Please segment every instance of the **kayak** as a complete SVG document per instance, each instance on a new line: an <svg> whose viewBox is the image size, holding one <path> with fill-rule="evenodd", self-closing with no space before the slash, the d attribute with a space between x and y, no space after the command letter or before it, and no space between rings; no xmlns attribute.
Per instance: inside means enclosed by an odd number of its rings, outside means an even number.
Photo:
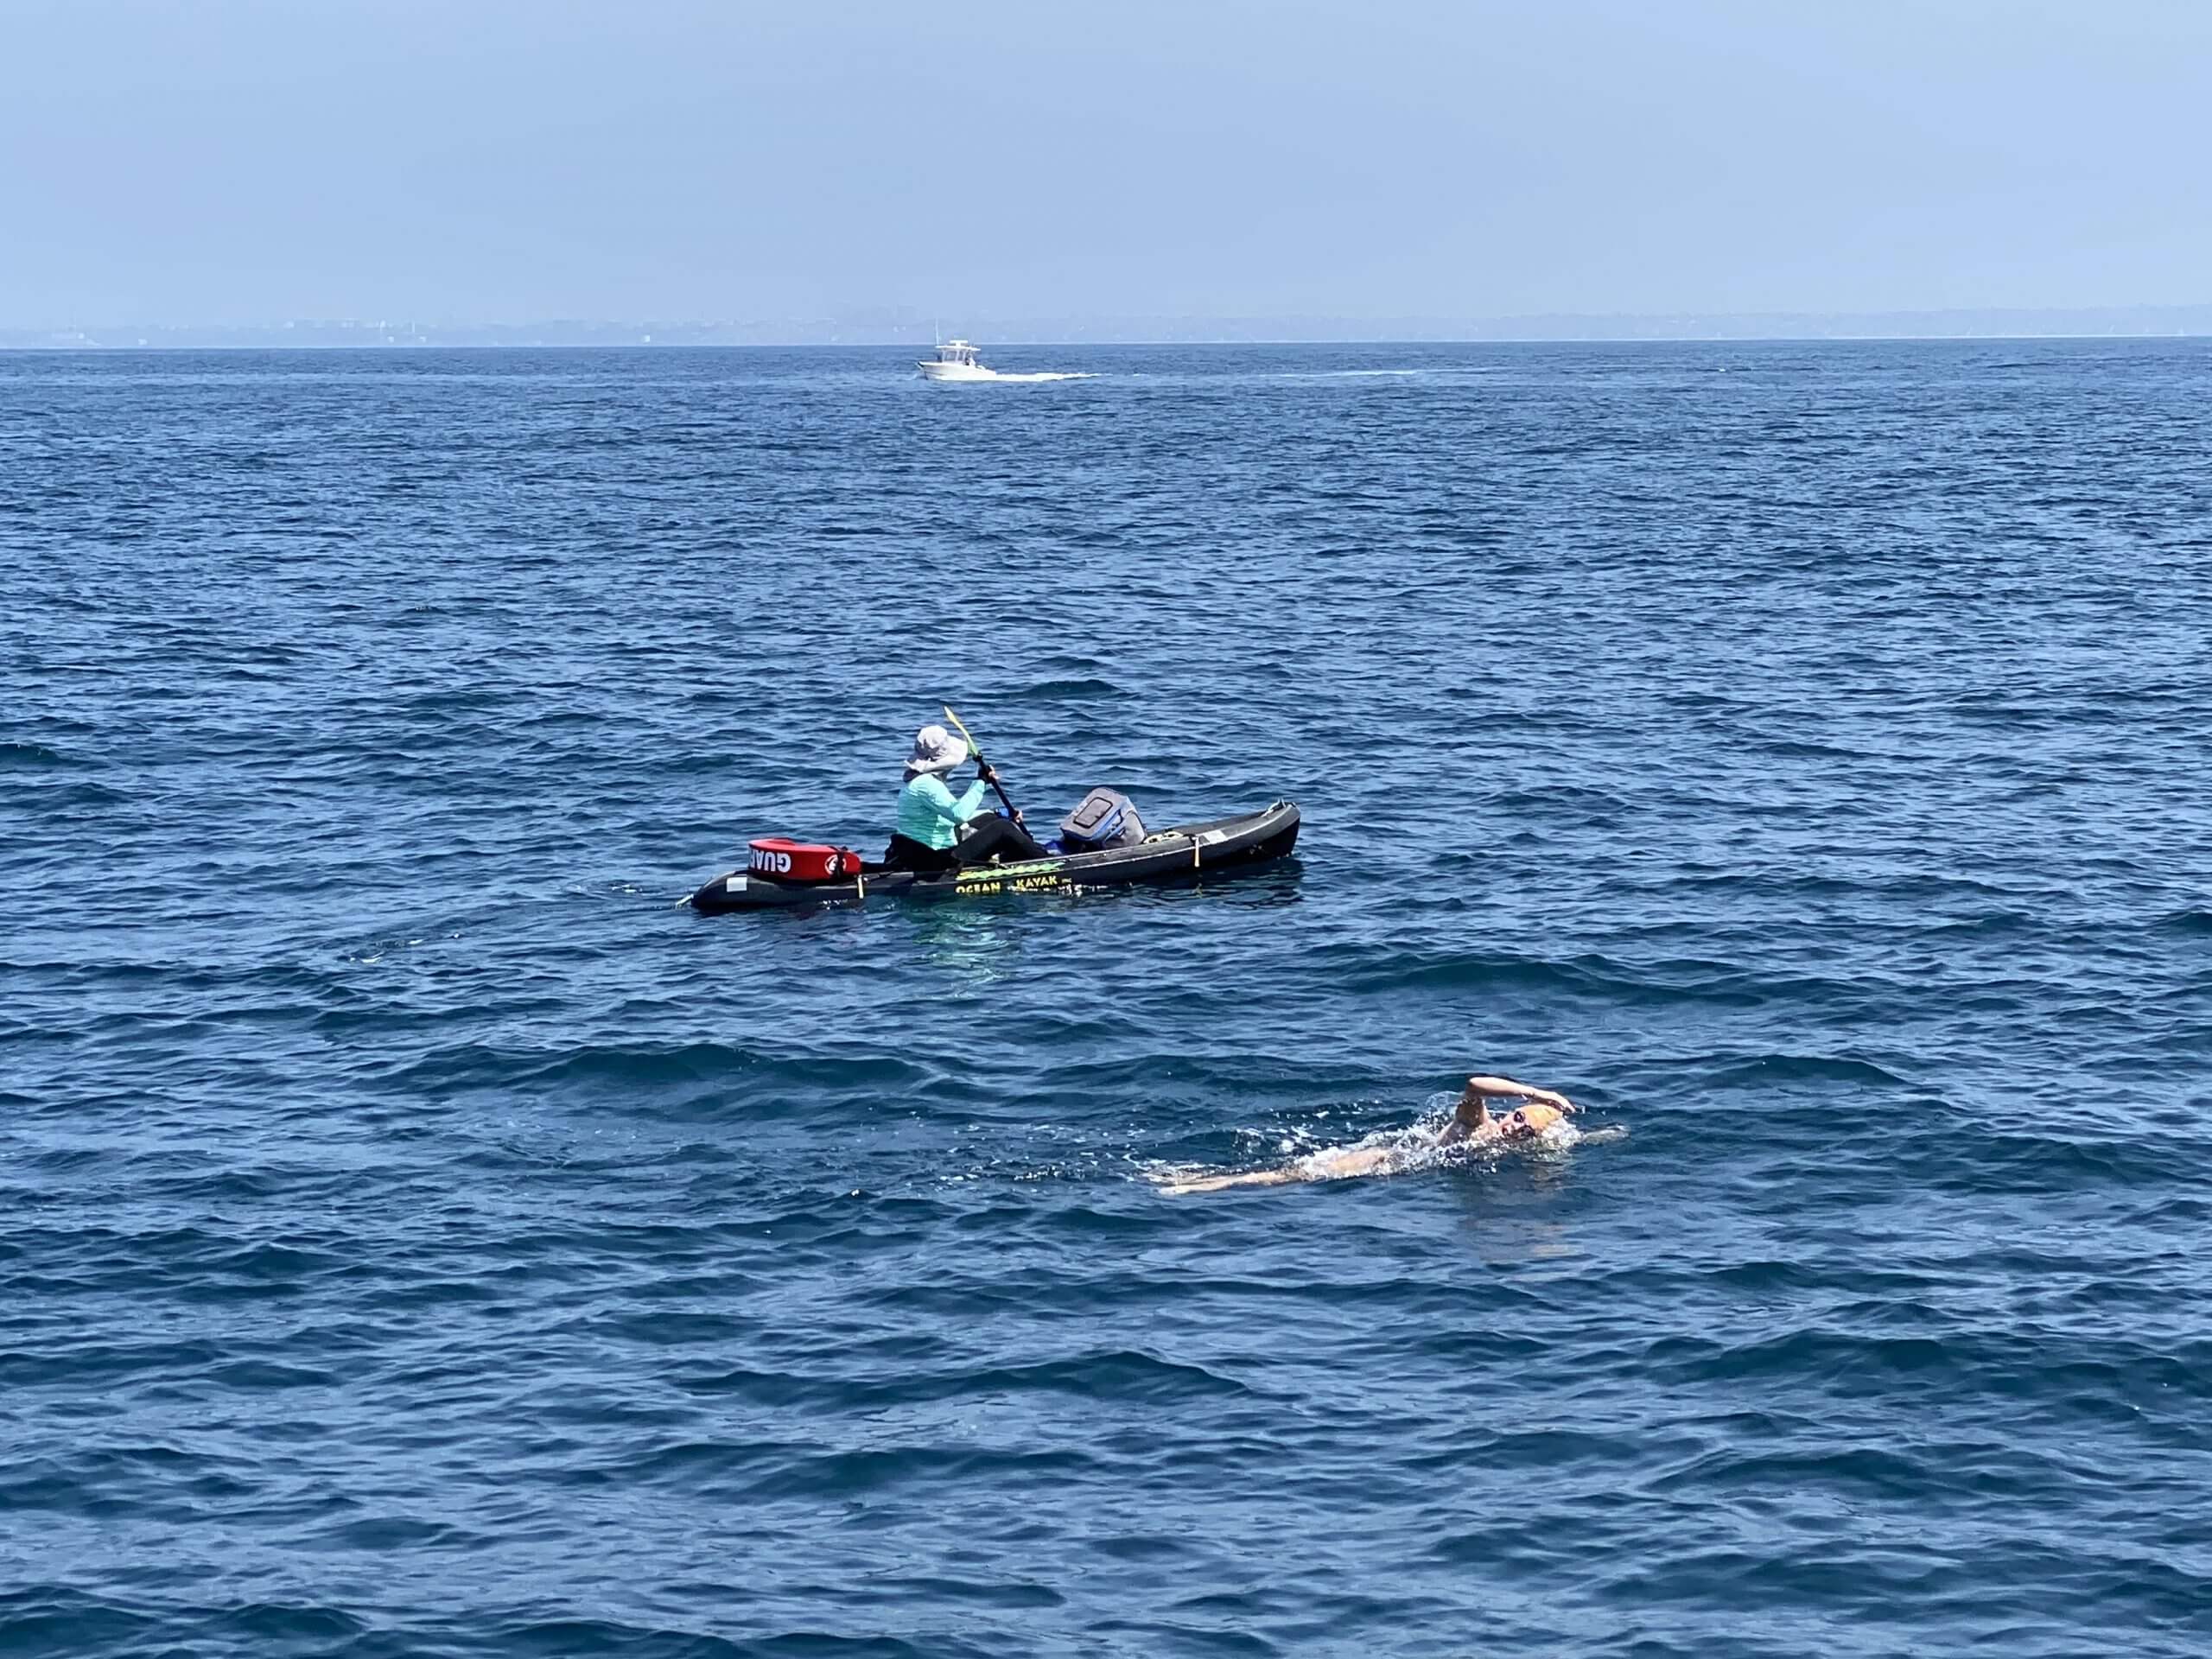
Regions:
<svg viewBox="0 0 2212 1659"><path fill-rule="evenodd" d="M768 873L757 856L752 867L717 877L698 888L689 902L700 912L715 913L892 897L970 898L1011 893L1065 892L1090 887L1173 881L1202 873L1280 859L1293 852L1301 820L1295 803L1279 801L1259 811L1153 832L1135 845L924 874L863 861L857 870L814 880Z"/></svg>

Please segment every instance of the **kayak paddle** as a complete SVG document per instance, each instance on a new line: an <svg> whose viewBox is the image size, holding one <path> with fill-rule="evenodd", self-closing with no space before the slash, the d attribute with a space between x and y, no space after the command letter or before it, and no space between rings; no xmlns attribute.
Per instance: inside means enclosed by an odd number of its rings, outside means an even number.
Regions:
<svg viewBox="0 0 2212 1659"><path fill-rule="evenodd" d="M980 767L988 765L971 734L950 706L945 704L944 710L945 715L967 745L971 754ZM1017 810L1002 785L996 780L995 772L992 786L1010 817L1015 815Z"/></svg>

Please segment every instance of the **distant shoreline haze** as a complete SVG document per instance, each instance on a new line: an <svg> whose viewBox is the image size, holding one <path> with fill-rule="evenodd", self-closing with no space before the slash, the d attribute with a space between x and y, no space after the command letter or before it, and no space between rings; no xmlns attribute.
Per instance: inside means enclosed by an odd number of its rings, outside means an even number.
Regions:
<svg viewBox="0 0 2212 1659"><path fill-rule="evenodd" d="M1831 313L1594 315L1560 315L1474 319L1327 316L1052 317L920 320L889 314L777 321L549 321L514 323L429 322L393 319L296 321L251 325L124 324L0 327L0 349L94 350L632 346L810 346L928 347L934 339L960 336L988 346L1228 343L1559 342L2212 336L2212 304L2101 308Z"/></svg>

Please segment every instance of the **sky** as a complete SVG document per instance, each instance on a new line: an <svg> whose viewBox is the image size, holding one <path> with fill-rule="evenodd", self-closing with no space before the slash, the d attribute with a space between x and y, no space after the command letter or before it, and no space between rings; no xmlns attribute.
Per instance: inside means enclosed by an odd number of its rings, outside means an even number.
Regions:
<svg viewBox="0 0 2212 1659"><path fill-rule="evenodd" d="M2173 0L0 0L0 325L265 322L294 317L785 319L901 311L921 316L1489 316L2204 303L2212 298L2212 2Z"/></svg>

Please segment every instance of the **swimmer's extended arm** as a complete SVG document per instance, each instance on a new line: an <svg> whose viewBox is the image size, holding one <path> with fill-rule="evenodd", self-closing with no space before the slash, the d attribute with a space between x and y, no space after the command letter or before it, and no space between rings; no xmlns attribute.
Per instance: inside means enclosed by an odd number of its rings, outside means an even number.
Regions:
<svg viewBox="0 0 2212 1659"><path fill-rule="evenodd" d="M1394 1154L1389 1147L1348 1147L1324 1150L1270 1170L1200 1178L1166 1185L1162 1190L1170 1194L1216 1192L1233 1187L1269 1185L1306 1181L1325 1180L1387 1173L1393 1167Z"/></svg>
<svg viewBox="0 0 2212 1659"><path fill-rule="evenodd" d="M1551 1105L1564 1112L1571 1113L1580 1109L1564 1096L1554 1091L1502 1077L1477 1075L1467 1079L1467 1096L1478 1101L1497 1098L1527 1098Z"/></svg>
<svg viewBox="0 0 2212 1659"><path fill-rule="evenodd" d="M1294 1165L1272 1170L1202 1178L1193 1180L1173 1183L1163 1187L1162 1191L1171 1195L1217 1192L1234 1187L1283 1184L1309 1179L1301 1168Z"/></svg>

